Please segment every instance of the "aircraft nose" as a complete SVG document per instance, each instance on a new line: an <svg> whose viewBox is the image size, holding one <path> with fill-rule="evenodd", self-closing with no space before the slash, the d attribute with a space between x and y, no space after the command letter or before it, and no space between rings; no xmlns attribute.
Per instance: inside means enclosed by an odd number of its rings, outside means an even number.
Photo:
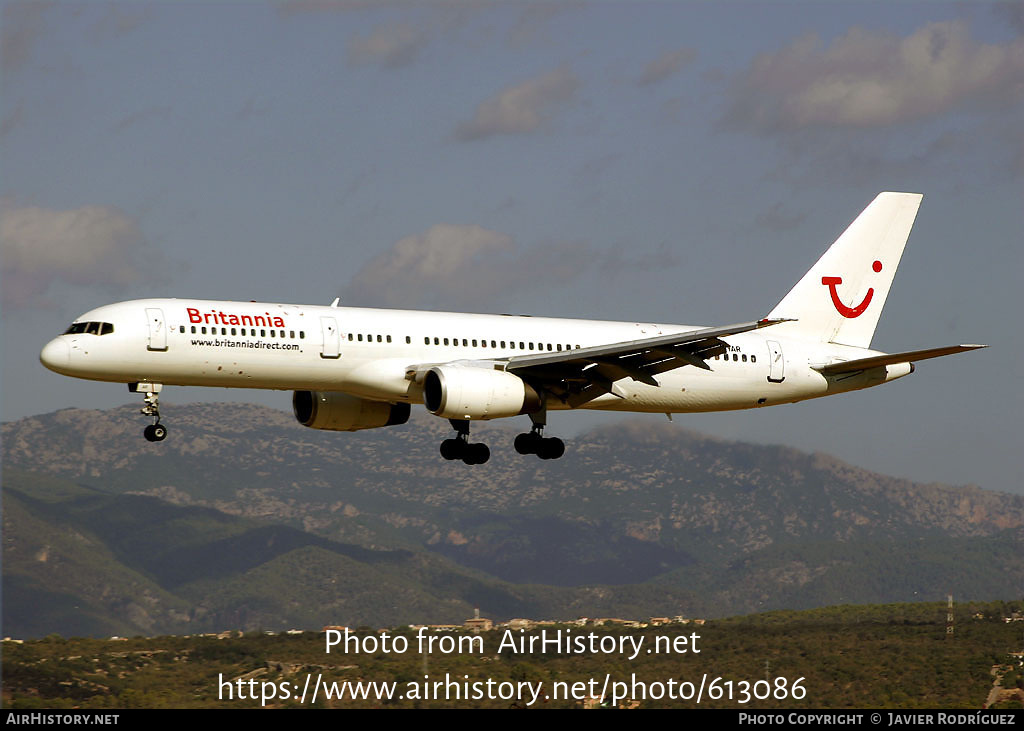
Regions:
<svg viewBox="0 0 1024 731"><path fill-rule="evenodd" d="M70 347L64 338L55 338L45 345L40 354L40 360L44 366L51 370L59 373L69 365L70 359Z"/></svg>

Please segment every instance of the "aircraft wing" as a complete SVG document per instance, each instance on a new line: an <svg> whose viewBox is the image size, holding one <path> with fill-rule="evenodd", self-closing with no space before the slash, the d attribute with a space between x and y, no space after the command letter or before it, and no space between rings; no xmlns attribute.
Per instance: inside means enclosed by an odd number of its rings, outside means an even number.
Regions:
<svg viewBox="0 0 1024 731"><path fill-rule="evenodd" d="M606 393L624 397L614 382L627 377L649 385L658 386L657 374L688 365L710 370L706 359L725 352L727 345L721 338L770 326L786 320L780 319L763 319L757 321L716 328L704 328L634 340L563 351L515 356L495 360L506 363L506 370L564 400L572 407L578 407Z"/></svg>
<svg viewBox="0 0 1024 731"><path fill-rule="evenodd" d="M952 346L890 354L886 354L847 361L843 361L819 366L815 365L811 367L825 375L854 372L880 366L908 363L988 347L984 345L972 344L964 344Z"/></svg>

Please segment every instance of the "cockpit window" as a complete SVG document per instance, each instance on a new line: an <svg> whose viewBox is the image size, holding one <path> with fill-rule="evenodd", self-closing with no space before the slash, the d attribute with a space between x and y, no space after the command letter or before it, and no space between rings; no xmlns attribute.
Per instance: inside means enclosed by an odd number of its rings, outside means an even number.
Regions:
<svg viewBox="0 0 1024 731"><path fill-rule="evenodd" d="M106 335L114 332L114 327L112 323L100 322L79 322L73 324L66 330L64 334L83 334Z"/></svg>

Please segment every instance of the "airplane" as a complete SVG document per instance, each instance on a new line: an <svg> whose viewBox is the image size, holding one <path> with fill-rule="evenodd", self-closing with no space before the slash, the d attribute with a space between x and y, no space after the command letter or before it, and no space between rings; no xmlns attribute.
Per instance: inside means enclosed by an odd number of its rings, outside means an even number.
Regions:
<svg viewBox="0 0 1024 731"><path fill-rule="evenodd" d="M106 305L83 314L41 350L41 363L56 373L92 380L127 383L129 391L144 394L142 413L155 421L144 429L145 439L158 443L168 436L159 412L159 395L165 385L293 390L293 413L300 423L319 430L356 431L406 423L412 405L422 403L429 413L449 420L456 434L439 445L443 458L479 465L489 460L489 446L469 440L470 422L528 414L533 426L513 440L517 453L555 460L566 451L562 439L544 436L548 411L584 409L671 414L761 408L868 388L912 374L915 362L987 346L968 344L886 354L869 346L923 196L915 193L882 192L875 198L777 305L762 319L721 327L542 318L525 315L495 315L339 307L337 299L329 306L177 299L145 299Z"/></svg>

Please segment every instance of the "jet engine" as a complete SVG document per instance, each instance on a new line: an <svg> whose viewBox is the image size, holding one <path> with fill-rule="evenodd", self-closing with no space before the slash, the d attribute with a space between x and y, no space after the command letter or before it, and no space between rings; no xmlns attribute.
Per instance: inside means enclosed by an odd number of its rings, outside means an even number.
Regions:
<svg viewBox="0 0 1024 731"><path fill-rule="evenodd" d="M336 392L295 391L293 395L293 411L297 420L304 425L313 428L326 430L351 431L403 424L408 421L411 409L409 403L393 403L374 401Z"/></svg>
<svg viewBox="0 0 1024 731"><path fill-rule="evenodd" d="M516 375L482 366L447 364L433 367L426 373L423 383L424 403L428 411L437 416L454 419L472 419L476 420L498 418L536 412L542 408L541 398L536 390Z"/></svg>

